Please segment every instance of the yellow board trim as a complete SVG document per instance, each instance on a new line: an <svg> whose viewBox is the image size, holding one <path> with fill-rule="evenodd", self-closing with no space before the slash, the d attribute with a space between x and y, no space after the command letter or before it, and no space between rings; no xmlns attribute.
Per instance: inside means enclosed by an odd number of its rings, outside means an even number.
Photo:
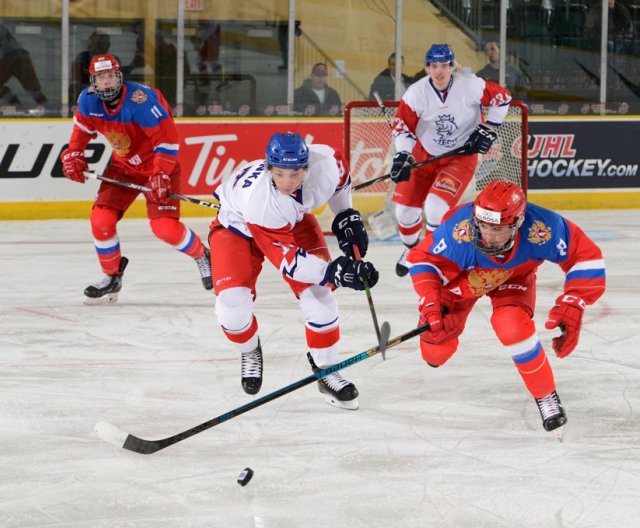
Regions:
<svg viewBox="0 0 640 528"><path fill-rule="evenodd" d="M530 191L528 197L531 202L554 210L633 209L640 208L640 191L615 191L554 192ZM92 201L83 200L81 201L20 202L0 202L0 220L36 220L59 219L88 219L91 211ZM353 199L355 208L363 214L373 213L382 210L387 195L370 193L358 195L357 192ZM181 202L181 217L215 217L215 210L194 204ZM126 213L126 218L146 218L146 206L144 200L136 200ZM321 207L316 213L322 212L325 207ZM211 197L203 197L205 201Z"/></svg>

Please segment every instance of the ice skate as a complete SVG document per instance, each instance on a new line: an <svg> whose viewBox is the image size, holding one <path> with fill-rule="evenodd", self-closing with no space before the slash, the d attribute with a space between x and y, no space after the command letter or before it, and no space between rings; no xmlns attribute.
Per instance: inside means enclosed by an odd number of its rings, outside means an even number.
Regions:
<svg viewBox="0 0 640 528"><path fill-rule="evenodd" d="M96 283L89 286L84 290L85 299L84 304L112 304L118 301L118 294L122 287L122 279L124 271L128 263L128 259L123 256L120 261L118 272L113 275L105 277Z"/></svg>
<svg viewBox="0 0 640 528"><path fill-rule="evenodd" d="M241 354L241 381L243 389L245 393L253 395L257 394L260 390L262 383L263 362L261 345L258 339L258 346L253 351L244 353Z"/></svg>
<svg viewBox="0 0 640 528"><path fill-rule="evenodd" d="M566 424L567 418L562 404L555 390L542 398L536 398L535 400L541 415L543 426L546 431L553 431L561 427Z"/></svg>
<svg viewBox="0 0 640 528"><path fill-rule="evenodd" d="M325 400L331 405L340 408L350 410L357 410L359 406L357 398L359 394L357 389L354 384L343 378L340 374L336 372L322 378L318 380L318 387L320 392L325 395ZM314 372L323 370L316 366L311 354L307 353L308 359Z"/></svg>
<svg viewBox="0 0 640 528"><path fill-rule="evenodd" d="M397 276L402 277L406 276L409 271L407 259L408 253L412 246L411 247L407 246L404 250L396 264L395 272Z"/></svg>
<svg viewBox="0 0 640 528"><path fill-rule="evenodd" d="M202 257L196 259L202 282L203 286L206 290L210 290L213 288L212 279L212 275L210 261L210 253L209 249L205 248L205 251Z"/></svg>

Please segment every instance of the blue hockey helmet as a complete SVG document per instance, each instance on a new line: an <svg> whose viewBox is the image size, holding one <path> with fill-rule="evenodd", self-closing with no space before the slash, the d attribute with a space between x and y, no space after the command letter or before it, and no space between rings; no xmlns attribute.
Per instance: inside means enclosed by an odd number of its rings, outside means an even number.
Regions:
<svg viewBox="0 0 640 528"><path fill-rule="evenodd" d="M425 62L427 66L431 63L448 63L453 67L455 57L453 51L450 49L448 44L433 44L427 52Z"/></svg>
<svg viewBox="0 0 640 528"><path fill-rule="evenodd" d="M289 132L284 133L277 133L272 136L267 146L266 153L267 164L270 166L289 169L295 169L307 167L309 158L309 149L300 134Z"/></svg>

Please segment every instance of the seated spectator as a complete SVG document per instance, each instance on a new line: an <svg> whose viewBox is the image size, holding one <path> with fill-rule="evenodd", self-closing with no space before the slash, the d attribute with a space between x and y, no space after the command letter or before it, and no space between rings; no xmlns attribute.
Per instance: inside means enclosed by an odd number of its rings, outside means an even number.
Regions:
<svg viewBox="0 0 640 528"><path fill-rule="evenodd" d="M294 90L294 111L301 112L306 116L335 116L340 115L342 109L342 105L339 94L333 89L327 85L328 69L326 63L316 63L313 67L311 71L310 77L304 80L301 86Z"/></svg>
<svg viewBox="0 0 640 528"><path fill-rule="evenodd" d="M47 98L42 92L40 83L36 74L29 52L23 48L8 28L0 23L0 105L16 105L21 103L20 99L13 93L9 87L4 85L14 76L22 87L34 100L38 104L43 104L47 102Z"/></svg>
<svg viewBox="0 0 640 528"><path fill-rule="evenodd" d="M95 30L89 37L86 50L79 53L76 57L71 66L71 82L69 90L69 105L75 105L80 94L85 87L89 86L90 82L89 64L95 55L103 54L109 51L111 44L110 36L108 34Z"/></svg>
<svg viewBox="0 0 640 528"><path fill-rule="evenodd" d="M391 101L396 99L395 94L395 75L396 67L395 52L388 57L388 67L379 73L374 79L369 92L369 101L375 101L374 92L378 92L381 99ZM397 99L399 100L412 82L412 78L402 73L401 91ZM404 57L402 57L402 66L404 66Z"/></svg>
<svg viewBox="0 0 640 528"><path fill-rule="evenodd" d="M500 71L500 50L498 42L494 40L488 40L484 46L484 52L489 62L475 74L479 77L498 83ZM517 99L525 99L527 91L527 83L524 74L512 64L506 62L505 67L505 86L512 94Z"/></svg>
<svg viewBox="0 0 640 528"><path fill-rule="evenodd" d="M630 14L627 8L620 2L616 0L608 0L608 50L614 52L619 52L624 51L625 43L633 40L634 28ZM602 8L599 2L593 5L587 13L585 21L585 34L589 42L591 49L600 50L602 21Z"/></svg>

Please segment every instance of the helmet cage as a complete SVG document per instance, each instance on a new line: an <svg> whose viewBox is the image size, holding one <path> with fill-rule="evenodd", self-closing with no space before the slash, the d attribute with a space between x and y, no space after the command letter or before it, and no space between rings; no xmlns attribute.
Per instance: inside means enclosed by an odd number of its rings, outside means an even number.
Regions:
<svg viewBox="0 0 640 528"><path fill-rule="evenodd" d="M526 198L521 188L514 184L503 181L494 181L478 195L472 207L471 230L471 238L476 248L485 255L493 256L507 252L514 246L518 231L524 221L526 206ZM511 227L511 235L501 247L489 247L483 239L480 224L497 227Z"/></svg>
<svg viewBox="0 0 640 528"><path fill-rule="evenodd" d="M518 231L524 220L523 216L511 224L492 224L479 219L474 215L471 220L471 239L475 246L480 252L489 256L495 256L506 252L513 248ZM506 227L511 227L511 234L508 240L500 247L491 247L486 245L482 237L482 233L480 227L480 223L487 225Z"/></svg>
<svg viewBox="0 0 640 528"><path fill-rule="evenodd" d="M97 55L92 59L89 67L90 77L90 84L94 92L105 102L109 102L117 98L121 94L123 83L123 77L120 64L116 57L110 54ZM102 74L110 72L114 73L117 80L115 87L104 89L97 88L97 78Z"/></svg>

